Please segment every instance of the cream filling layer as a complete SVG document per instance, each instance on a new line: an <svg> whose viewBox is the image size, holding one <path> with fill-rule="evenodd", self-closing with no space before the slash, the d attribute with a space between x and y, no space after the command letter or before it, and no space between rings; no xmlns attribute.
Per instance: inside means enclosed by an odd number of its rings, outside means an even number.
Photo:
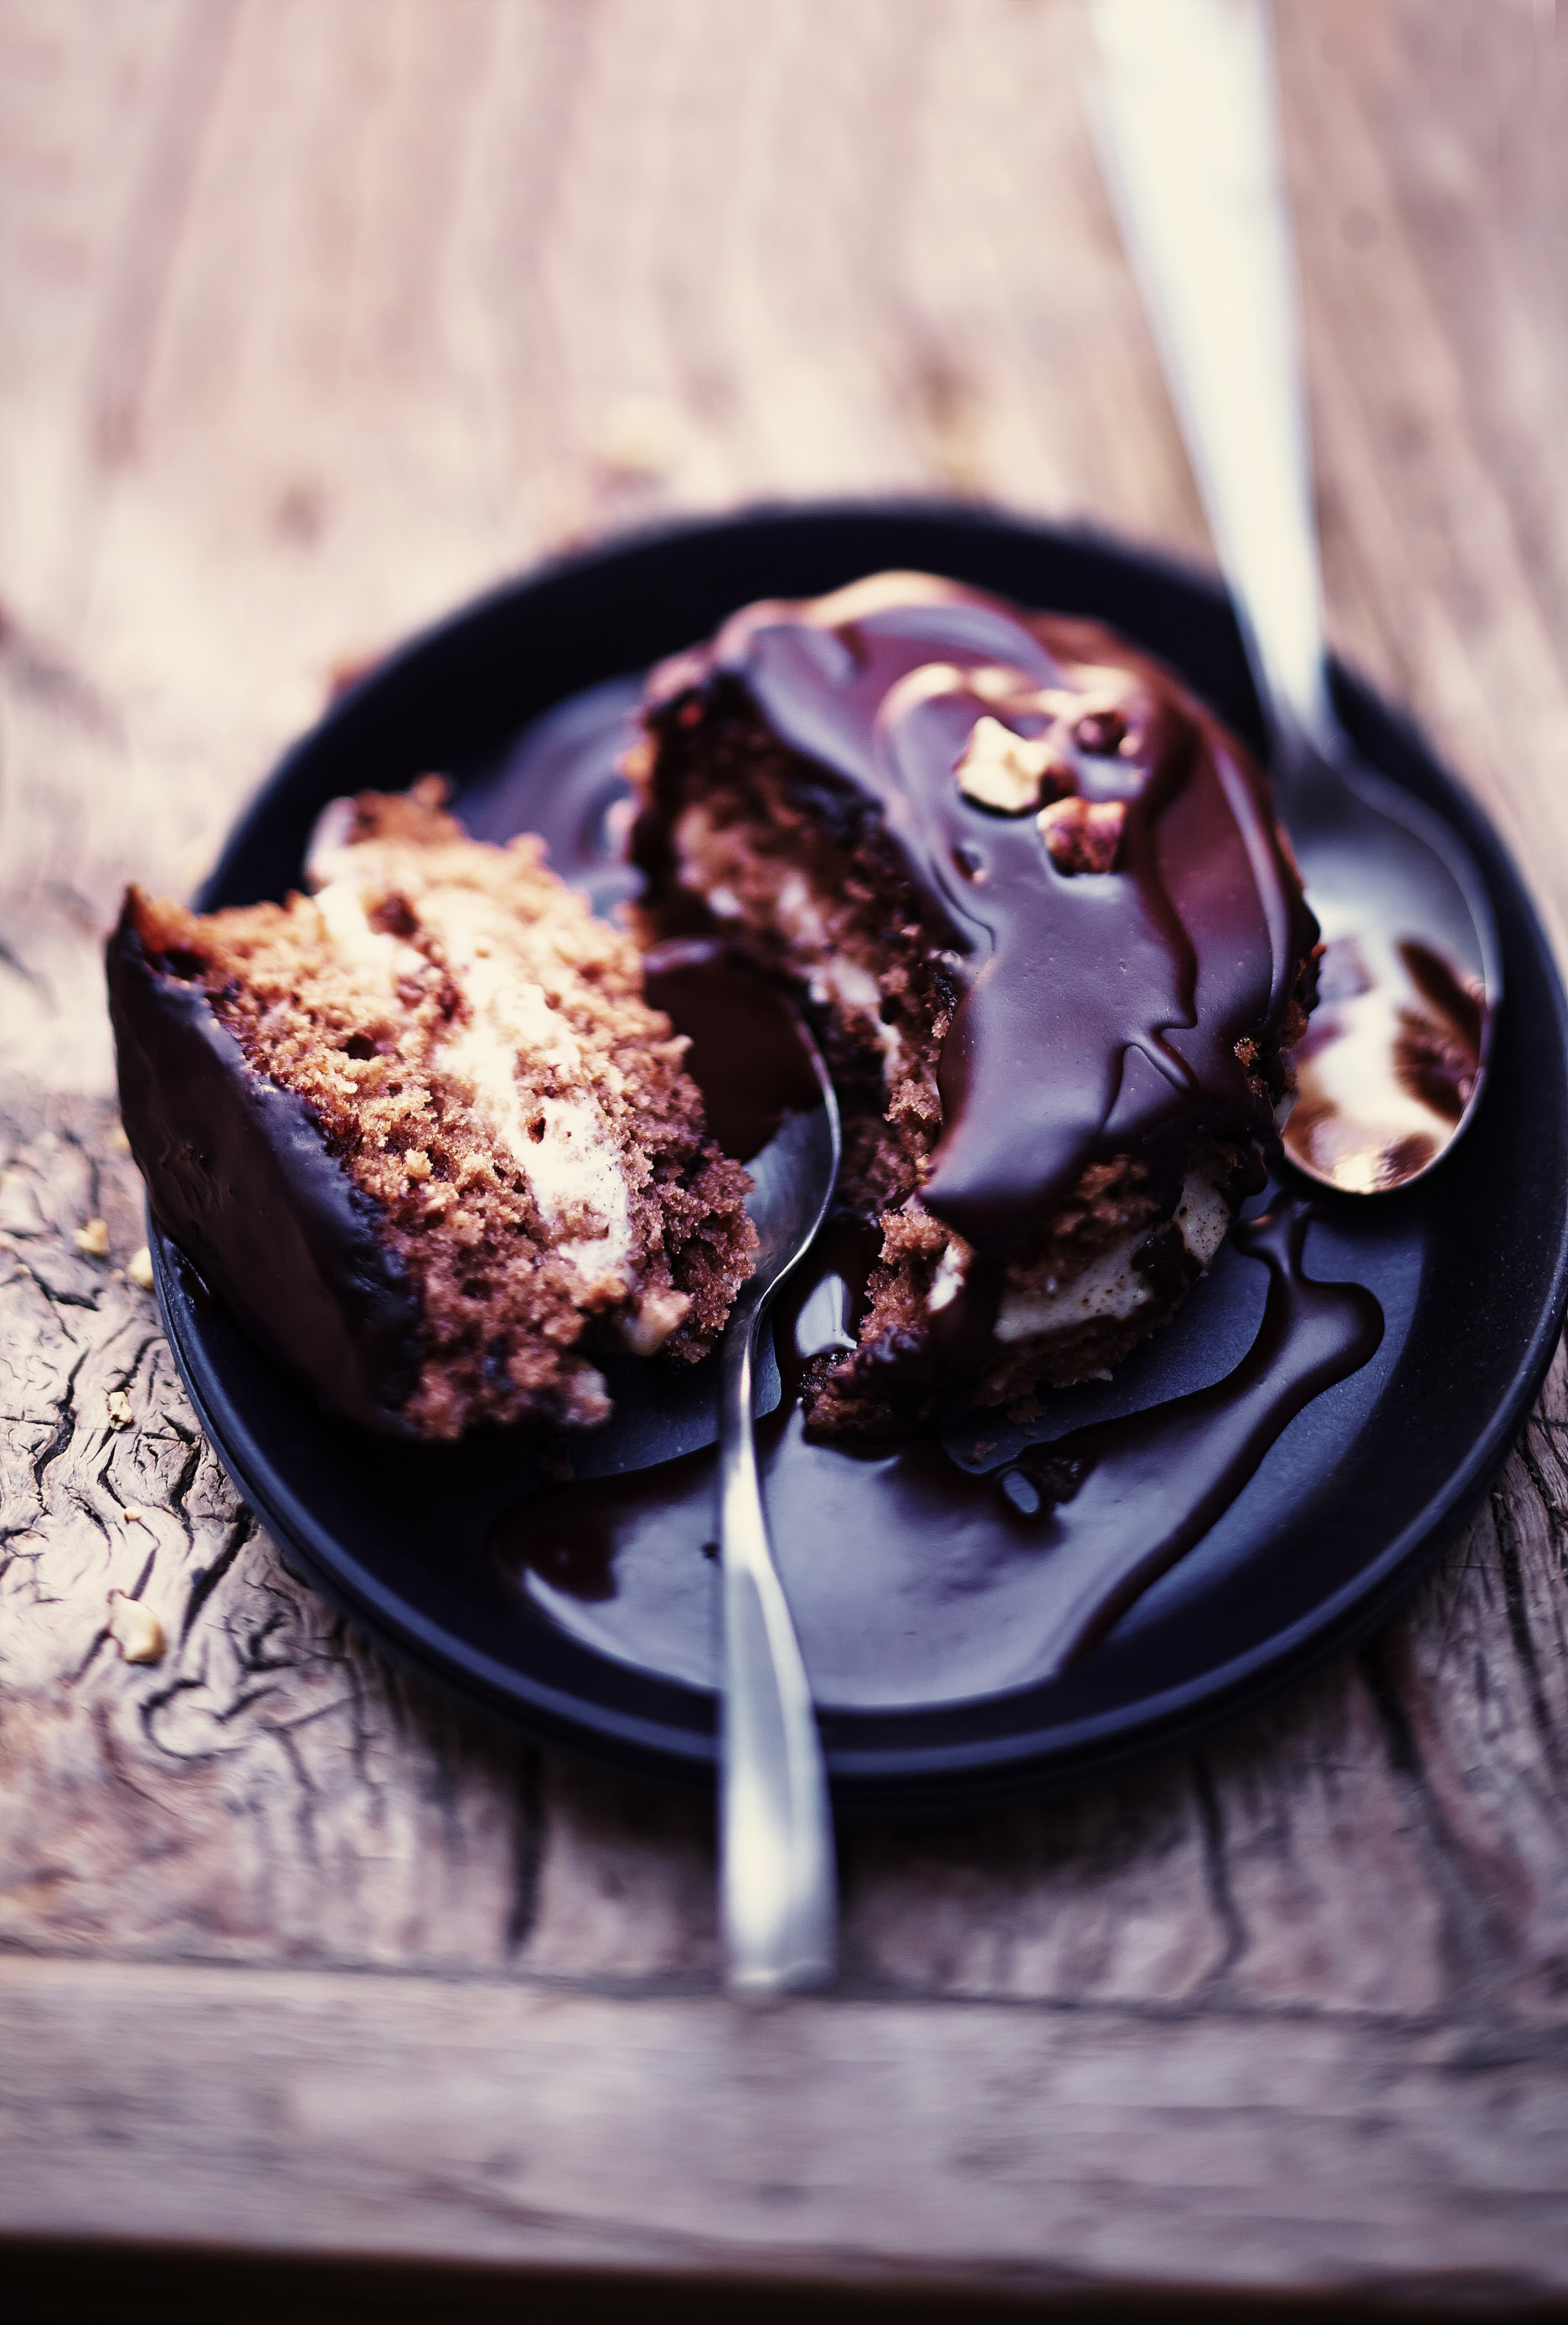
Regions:
<svg viewBox="0 0 1568 2325"><path fill-rule="evenodd" d="M1010 1342L1063 1330L1096 1319L1125 1320L1154 1298L1146 1278L1133 1264L1132 1254L1149 1231L1144 1228L1101 1255L1060 1291L1004 1292L994 1331L997 1341ZM1209 1265L1229 1230L1231 1217L1224 1197L1207 1177L1189 1172L1174 1217L1187 1250L1201 1269ZM942 1288L941 1266L932 1292Z"/></svg>
<svg viewBox="0 0 1568 2325"><path fill-rule="evenodd" d="M513 956L511 927L500 907L480 891L455 887L425 893L418 900L418 920L441 944L450 974L468 1004L469 1017L432 1047L430 1062L458 1083L521 1170L543 1221L553 1230L569 1218L589 1220L589 1231L560 1241L553 1249L591 1282L609 1274L627 1282L633 1248L627 1184L616 1136L597 1098L583 1090L561 1097L526 1097L515 1079L518 1053L557 1066L570 1080L583 1078L583 1048L538 983L521 973ZM343 870L314 898L337 952L392 994L400 977L425 966L422 956L399 940L372 929L343 851L335 861Z"/></svg>

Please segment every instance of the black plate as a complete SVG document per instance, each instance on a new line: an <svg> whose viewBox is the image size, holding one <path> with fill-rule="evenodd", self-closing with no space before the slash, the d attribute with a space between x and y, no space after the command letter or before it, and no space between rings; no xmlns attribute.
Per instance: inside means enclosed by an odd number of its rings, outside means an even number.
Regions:
<svg viewBox="0 0 1568 2325"><path fill-rule="evenodd" d="M1307 1247L1309 1272L1369 1283L1388 1318L1378 1356L1298 1415L1219 1525L1062 1679L1007 1693L856 1710L824 1709L823 1736L840 1806L923 1807L1082 1774L1229 1714L1375 1623L1456 1530L1498 1467L1528 1409L1561 1330L1568 1280L1563 1192L1568 1135L1568 1023L1555 968L1517 876L1487 822L1405 724L1339 671L1334 690L1342 720L1368 758L1453 821L1485 875L1502 939L1507 996L1485 1100L1469 1134L1431 1179L1376 1203L1330 1197ZM483 820L521 731L552 706L705 635L735 607L756 597L816 595L881 567L933 570L1035 606L1099 615L1165 658L1258 748L1262 728L1234 620L1215 588L1153 558L1017 521L951 509L856 507L755 514L630 540L561 563L495 594L400 652L358 685L289 754L237 829L200 900L204 909L280 895L295 884L314 817L331 796L445 769ZM321 1415L201 1294L171 1246L154 1237L160 1300L179 1366L213 1444L243 1491L308 1575L406 1662L543 1735L671 1775L710 1775L715 1728L712 1693L610 1659L533 1610L485 1551L490 1521L536 1474L528 1440L492 1431L447 1450L388 1446ZM1174 1325L1117 1379L1119 1396L1163 1397L1225 1369L1259 1271L1226 1255ZM615 1467L666 1455L710 1435L699 1378L673 1407L632 1368ZM812 1567L840 1546L784 1544L780 1555L798 1604L810 1598Z"/></svg>

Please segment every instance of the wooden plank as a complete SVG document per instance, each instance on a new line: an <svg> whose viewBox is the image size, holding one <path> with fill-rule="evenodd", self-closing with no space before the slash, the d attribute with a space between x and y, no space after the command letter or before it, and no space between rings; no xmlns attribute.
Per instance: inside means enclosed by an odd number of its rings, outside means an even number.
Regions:
<svg viewBox="0 0 1568 2325"><path fill-rule="evenodd" d="M1332 68L1326 23L1296 10L1285 60L1293 122L1307 151L1332 155L1333 198L1298 204L1314 333L1313 375L1332 542L1371 570L1398 644L1392 658L1397 685L1501 827L1563 945L1568 805L1552 773L1568 750L1568 656L1519 537L1517 475L1499 470L1490 435L1475 427L1472 388L1480 349L1454 329L1406 212L1411 198L1399 175L1400 142L1376 134L1361 88L1348 91ZM1373 19L1359 35L1375 48L1367 79L1380 96L1396 74L1392 21ZM1510 238L1496 218L1475 273L1496 298L1493 259L1507 268ZM1395 571L1406 575L1410 594L1396 608L1387 586ZM1332 28L1342 35L1347 10L1335 9Z"/></svg>
<svg viewBox="0 0 1568 2325"><path fill-rule="evenodd" d="M636 2004L530 1984L13 1962L0 1965L0 2226L33 2232L460 2259L833 2279L1062 2292L1076 2287L1300 2290L1524 2300L1568 2284L1568 2197L1559 2168L1568 2090L1547 2050L1369 2016L1337 2020L817 2001L756 2013L716 1996L647 1996Z"/></svg>

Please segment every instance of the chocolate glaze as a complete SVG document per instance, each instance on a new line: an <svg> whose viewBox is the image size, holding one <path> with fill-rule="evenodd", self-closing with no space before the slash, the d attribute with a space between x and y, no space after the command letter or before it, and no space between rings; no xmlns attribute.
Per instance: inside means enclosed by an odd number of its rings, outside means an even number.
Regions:
<svg viewBox="0 0 1568 2325"><path fill-rule="evenodd" d="M1248 1356L1220 1384L1164 1404L1024 1451L1002 1474L1002 1483L1020 1478L1035 1491L1050 1519L1051 1619L1042 1667L1056 1669L1108 1629L1118 1615L1202 1536L1229 1505L1290 1419L1323 1389L1366 1365L1381 1342L1385 1320L1374 1294L1357 1283L1321 1284L1303 1273L1302 1253L1311 1205L1288 1200L1233 1232L1239 1250L1266 1262L1271 1277L1264 1317Z"/></svg>
<svg viewBox="0 0 1568 2325"><path fill-rule="evenodd" d="M406 1433L400 1409L417 1372L417 1296L379 1240L374 1211L328 1149L309 1105L258 1072L218 1020L204 987L149 959L125 917L107 948L109 1005L116 1048L123 1124L157 1218L249 1331L296 1371L302 1371L331 1408L380 1431Z"/></svg>
<svg viewBox="0 0 1568 2325"><path fill-rule="evenodd" d="M1276 829L1263 778L1236 742L1158 666L1090 624L1029 614L931 576L882 576L815 602L764 601L732 616L711 644L664 665L651 690L654 732L726 685L740 686L774 734L878 813L935 937L952 949L961 994L937 1070L944 1125L923 1200L982 1253L997 1254L1044 1222L1094 1159L1130 1150L1177 1154L1201 1128L1271 1142L1270 1107L1235 1055L1238 1041L1276 1042L1316 929ZM954 772L981 717L993 717L1026 739L1052 735L1061 776L1084 801L1125 807L1119 854L1109 873L1063 872L1052 858L1033 812L1002 815L967 798Z"/></svg>
<svg viewBox="0 0 1568 2325"><path fill-rule="evenodd" d="M1262 1320L1248 1353L1220 1383L1137 1414L1027 1448L984 1475L964 1469L929 1437L869 1459L808 1441L796 1398L806 1361L853 1325L852 1254L841 1237L821 1245L800 1285L785 1292L775 1334L785 1398L757 1428L768 1514L816 1696L824 1704L861 1709L984 1694L1051 1676L1090 1645L1151 1582L1199 1541L1234 1499L1287 1423L1310 1400L1369 1361L1383 1337L1379 1303L1362 1285L1318 1283L1301 1266L1309 1205L1288 1200L1236 1233L1239 1248L1268 1265L1269 1287ZM712 1541L717 1480L710 1449L639 1473L579 1486L519 1505L496 1524L494 1555L537 1608L603 1651L699 1685L714 1684Z"/></svg>

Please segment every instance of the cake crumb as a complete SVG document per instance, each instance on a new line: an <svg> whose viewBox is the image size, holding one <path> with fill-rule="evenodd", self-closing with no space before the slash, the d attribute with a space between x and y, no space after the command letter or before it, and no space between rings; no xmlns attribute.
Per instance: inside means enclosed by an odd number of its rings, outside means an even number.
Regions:
<svg viewBox="0 0 1568 2325"><path fill-rule="evenodd" d="M107 1258L110 1247L108 1229L106 1220L95 1217L76 1231L73 1238L76 1249L80 1255L97 1258Z"/></svg>
<svg viewBox="0 0 1568 2325"><path fill-rule="evenodd" d="M689 1314L692 1303L689 1295L673 1289L653 1291L645 1295L637 1310L622 1323L622 1337L629 1351L643 1357L654 1354Z"/></svg>
<svg viewBox="0 0 1568 2325"><path fill-rule="evenodd" d="M143 1245L133 1255L127 1264L125 1273L130 1282L144 1292L152 1292L154 1284L153 1270L149 1247Z"/></svg>
<svg viewBox="0 0 1568 2325"><path fill-rule="evenodd" d="M122 1660L128 1663L154 1664L162 1661L166 1649L166 1635L157 1616L140 1601L118 1591L111 1591L109 1630L120 1650Z"/></svg>
<svg viewBox="0 0 1568 2325"><path fill-rule="evenodd" d="M627 477L658 477L669 473L678 463L682 432L682 415L672 404L647 394L635 392L616 396L601 415L594 449L606 467Z"/></svg>
<svg viewBox="0 0 1568 2325"><path fill-rule="evenodd" d="M134 1425L134 1417L128 1395L123 1388L108 1391L106 1401L110 1428L118 1431L127 1430Z"/></svg>

